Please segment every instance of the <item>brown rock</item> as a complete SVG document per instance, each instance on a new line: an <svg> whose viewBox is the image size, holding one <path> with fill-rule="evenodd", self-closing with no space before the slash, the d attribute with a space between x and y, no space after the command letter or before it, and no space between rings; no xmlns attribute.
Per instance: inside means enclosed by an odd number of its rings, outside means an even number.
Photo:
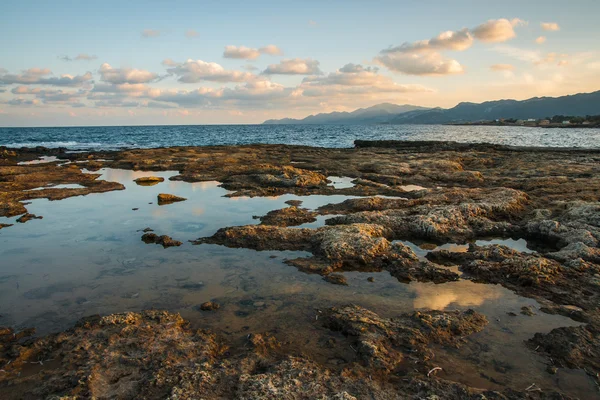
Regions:
<svg viewBox="0 0 600 400"><path fill-rule="evenodd" d="M200 310L205 311L215 311L219 309L220 307L220 305L218 303L210 301L206 302L205 302L200 305Z"/></svg>
<svg viewBox="0 0 600 400"><path fill-rule="evenodd" d="M134 180L138 185L143 186L151 186L155 185L164 181L164 178L160 177L152 176L148 176L146 177L141 177Z"/></svg>
<svg viewBox="0 0 600 400"><path fill-rule="evenodd" d="M158 204L161 205L169 204L174 202L178 202L188 200L185 198L181 197L170 194L166 194L162 193L158 195Z"/></svg>

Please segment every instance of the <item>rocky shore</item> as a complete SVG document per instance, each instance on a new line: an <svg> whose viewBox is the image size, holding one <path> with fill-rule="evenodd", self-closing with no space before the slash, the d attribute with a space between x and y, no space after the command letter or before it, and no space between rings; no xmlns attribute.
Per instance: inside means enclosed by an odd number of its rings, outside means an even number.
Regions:
<svg viewBox="0 0 600 400"><path fill-rule="evenodd" d="M258 217L255 225L223 227L210 237L185 238L198 246L206 243L251 249L307 251L313 255L285 261L303 272L321 274L328 282L343 284L338 274L348 271L387 272L402 282L448 282L463 279L498 285L539 302L544 313L564 315L583 325L555 329L548 333L539 333L526 342L529 350L547 360L549 374L560 368L581 369L600 386L600 150L521 148L495 145L442 142L357 142L353 149L333 149L278 145L191 147L72 153L62 149L0 149L0 217L28 216L27 201L42 198L51 200L124 189L122 184L99 180L99 174L89 173L106 167L144 171L179 171L171 180L188 182L219 181L231 196L334 195L361 196L310 210L298 202ZM332 334L321 346L351 353L351 362L340 366L322 365L307 354L290 354L278 339L262 332L242 336L243 346L227 343L209 330L194 330L178 315L161 310L85 318L68 331L40 338L31 337L32 332L15 332L10 328L0 328L0 392L3 398L199 398L290 398L539 399L567 399L567 395L551 389L507 387L498 391L482 390L438 377L435 349L460 347L473 334L486 328L487 317L475 311L421 311L385 318L355 304L327 309L311 323ZM493 238L525 238L535 252L519 251L500 244L476 245L475 240ZM352 177L353 187L337 188L330 184L329 176ZM403 241L419 243L422 249L431 249L423 259ZM448 243L469 245L463 253L436 247ZM326 225L315 229L301 226L327 215ZM43 156L56 158L44 163L29 163ZM163 244L155 234L147 242ZM16 229L9 224L0 225L5 230Z"/></svg>

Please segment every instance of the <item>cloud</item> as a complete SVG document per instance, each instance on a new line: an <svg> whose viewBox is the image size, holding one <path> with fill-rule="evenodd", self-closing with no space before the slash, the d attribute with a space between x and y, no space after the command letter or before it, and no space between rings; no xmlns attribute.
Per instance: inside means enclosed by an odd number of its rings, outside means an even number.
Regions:
<svg viewBox="0 0 600 400"><path fill-rule="evenodd" d="M478 26L471 30L472 33L475 38L481 41L489 43L497 43L507 41L517 36L514 30L514 27L525 24L525 22L517 18L510 20L503 18L502 19L490 20Z"/></svg>
<svg viewBox="0 0 600 400"><path fill-rule="evenodd" d="M121 84L128 83L132 84L141 83L147 83L158 79L158 75L149 71L129 68L113 68L109 63L103 63L100 68L99 71L102 81L114 84Z"/></svg>
<svg viewBox="0 0 600 400"><path fill-rule="evenodd" d="M173 60L169 58L165 58L161 63L164 66L173 67L178 65L178 63Z"/></svg>
<svg viewBox="0 0 600 400"><path fill-rule="evenodd" d="M542 29L546 31L556 31L560 30L560 28L558 24L554 22L542 22L541 25Z"/></svg>
<svg viewBox="0 0 600 400"><path fill-rule="evenodd" d="M476 39L485 42L502 42L515 37L514 27L525 23L517 18L510 20L504 19L490 20L472 29L465 28L455 31L445 31L430 39L413 42L406 42L398 46L388 48L381 51L379 56L375 58L375 61L393 71L413 75L428 75L437 76L464 73L464 68L457 60L443 56L440 52L447 51L464 51L470 48Z"/></svg>
<svg viewBox="0 0 600 400"><path fill-rule="evenodd" d="M276 46L271 44L260 48L251 48L243 46L234 46L232 45L226 46L223 54L223 58L244 59L253 60L258 58L261 54L274 55L283 55L282 50Z"/></svg>
<svg viewBox="0 0 600 400"><path fill-rule="evenodd" d="M494 47L494 50L502 54L507 55L516 59L527 62L537 66L546 66L550 64L559 63L556 65L562 66L566 65L563 61L568 57L571 57L567 54L558 54L553 52L545 54L538 50L528 50L506 45L501 45ZM585 53L579 56L585 58Z"/></svg>
<svg viewBox="0 0 600 400"><path fill-rule="evenodd" d="M5 84L19 84L30 85L34 84L60 86L81 86L92 80L92 74L89 72L83 75L71 76L73 75L64 74L59 77L47 76L53 74L48 68L31 68L20 74L8 74L0 75L0 83Z"/></svg>
<svg viewBox="0 0 600 400"><path fill-rule="evenodd" d="M90 55L83 53L79 54L73 58L65 55L57 57L60 59L64 61L91 61L97 59L98 57L94 55Z"/></svg>
<svg viewBox="0 0 600 400"><path fill-rule="evenodd" d="M313 20L309 20L308 23L310 26L317 26L317 22Z"/></svg>
<svg viewBox="0 0 600 400"><path fill-rule="evenodd" d="M463 51L471 47L473 43L473 37L467 28L464 28L458 31L446 31L431 39L414 42L412 43L406 42L399 46L389 48L381 51L382 54L397 53L408 53L432 51L443 50L448 50Z"/></svg>
<svg viewBox="0 0 600 400"><path fill-rule="evenodd" d="M457 74L463 73L465 68L456 60L447 58L436 52L426 53L401 53L394 53L384 54L376 58L376 61L390 70L393 71L411 75L428 75L435 76Z"/></svg>
<svg viewBox="0 0 600 400"><path fill-rule="evenodd" d="M259 68L254 65L250 64L245 64L247 65L242 66L242 68L248 71L255 71L259 69Z"/></svg>
<svg viewBox="0 0 600 400"><path fill-rule="evenodd" d="M191 91L175 91L171 90L159 91L151 96L152 100L161 102L174 103L182 107L226 108L231 106L249 108L257 108L266 107L271 102L289 97L293 92L293 88L287 88L280 84L265 80L261 81L249 82L243 85L238 85L233 88L225 88L215 89L202 87Z"/></svg>
<svg viewBox="0 0 600 400"><path fill-rule="evenodd" d="M229 82L243 82L256 79L255 75L248 72L237 71L233 70L226 70L219 64L212 62L207 62L200 60L193 60L189 59L183 63L176 64L173 68L169 68L167 71L171 74L179 76L178 81L184 83L194 83L202 81Z"/></svg>
<svg viewBox="0 0 600 400"><path fill-rule="evenodd" d="M200 34L196 31L192 29L188 29L187 31L186 29L185 36L187 38L195 38L200 36Z"/></svg>
<svg viewBox="0 0 600 400"><path fill-rule="evenodd" d="M141 34L143 38L155 38L160 36L161 32L158 30L148 29L144 29Z"/></svg>
<svg viewBox="0 0 600 400"><path fill-rule="evenodd" d="M262 54L272 55L275 56L279 56L283 55L283 51L277 46L272 44L259 48L259 52Z"/></svg>
<svg viewBox="0 0 600 400"><path fill-rule="evenodd" d="M293 75L319 75L323 73L319 68L319 61L310 59L311 58L305 59L296 58L294 59L284 59L278 64L270 64L263 72L263 74L274 75L272 74Z"/></svg>
<svg viewBox="0 0 600 400"><path fill-rule="evenodd" d="M79 102L79 99L86 96L88 92L84 90L74 91L68 91L49 89L34 88L23 86L19 86L12 89L10 93L21 95L34 95L36 99L43 101L43 103L56 103L61 104L70 103L75 101Z"/></svg>
<svg viewBox="0 0 600 400"><path fill-rule="evenodd" d="M535 39L535 43L540 44L544 44L542 43L546 42L546 37L544 36L539 36L539 37Z"/></svg>
<svg viewBox="0 0 600 400"><path fill-rule="evenodd" d="M336 71L325 76L313 76L304 78L298 89L304 97L320 97L357 96L374 98L381 95L399 93L433 92L432 90L421 85L413 84L404 85L395 83L391 78L385 76L379 75L377 67L364 67L359 64L355 64L349 63Z"/></svg>
<svg viewBox="0 0 600 400"><path fill-rule="evenodd" d="M513 65L509 64L495 64L490 66L490 69L494 71L512 71L516 68Z"/></svg>
<svg viewBox="0 0 600 400"><path fill-rule="evenodd" d="M230 45L226 46L222 57L228 58L241 59L255 59L259 57L260 53L258 49L242 46L238 47L236 46Z"/></svg>

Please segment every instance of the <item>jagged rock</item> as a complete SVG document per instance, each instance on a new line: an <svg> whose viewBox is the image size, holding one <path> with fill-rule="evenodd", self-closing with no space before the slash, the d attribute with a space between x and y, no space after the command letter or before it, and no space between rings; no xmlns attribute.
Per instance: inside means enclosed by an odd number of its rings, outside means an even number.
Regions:
<svg viewBox="0 0 600 400"><path fill-rule="evenodd" d="M182 242L174 240L169 236L165 235L158 236L154 233L149 232L142 235L141 240L148 244L161 244L164 248L176 246L181 246Z"/></svg>
<svg viewBox="0 0 600 400"><path fill-rule="evenodd" d="M157 196L159 205L164 205L169 204L175 202L179 202L187 200L186 198L181 197L170 194L166 194L162 193Z"/></svg>
<svg viewBox="0 0 600 400"><path fill-rule="evenodd" d="M43 216L37 216L34 214L26 213L17 219L16 222L20 223L24 223L32 219L43 219Z"/></svg>

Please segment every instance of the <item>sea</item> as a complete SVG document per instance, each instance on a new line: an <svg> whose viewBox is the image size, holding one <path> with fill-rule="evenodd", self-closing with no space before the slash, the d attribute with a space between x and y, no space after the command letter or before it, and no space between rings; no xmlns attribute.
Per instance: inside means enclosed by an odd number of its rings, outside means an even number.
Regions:
<svg viewBox="0 0 600 400"><path fill-rule="evenodd" d="M248 144L284 144L342 148L352 147L355 140L418 140L451 141L474 143L489 143L520 146L600 148L600 129L573 128L563 129L554 129L531 127L430 125L192 125L164 126L49 127L13 128L0 128L0 146L15 147L29 147L42 146L51 148L64 147L74 150L90 149L97 150L114 150L128 148L149 148L179 146L235 145Z"/></svg>

